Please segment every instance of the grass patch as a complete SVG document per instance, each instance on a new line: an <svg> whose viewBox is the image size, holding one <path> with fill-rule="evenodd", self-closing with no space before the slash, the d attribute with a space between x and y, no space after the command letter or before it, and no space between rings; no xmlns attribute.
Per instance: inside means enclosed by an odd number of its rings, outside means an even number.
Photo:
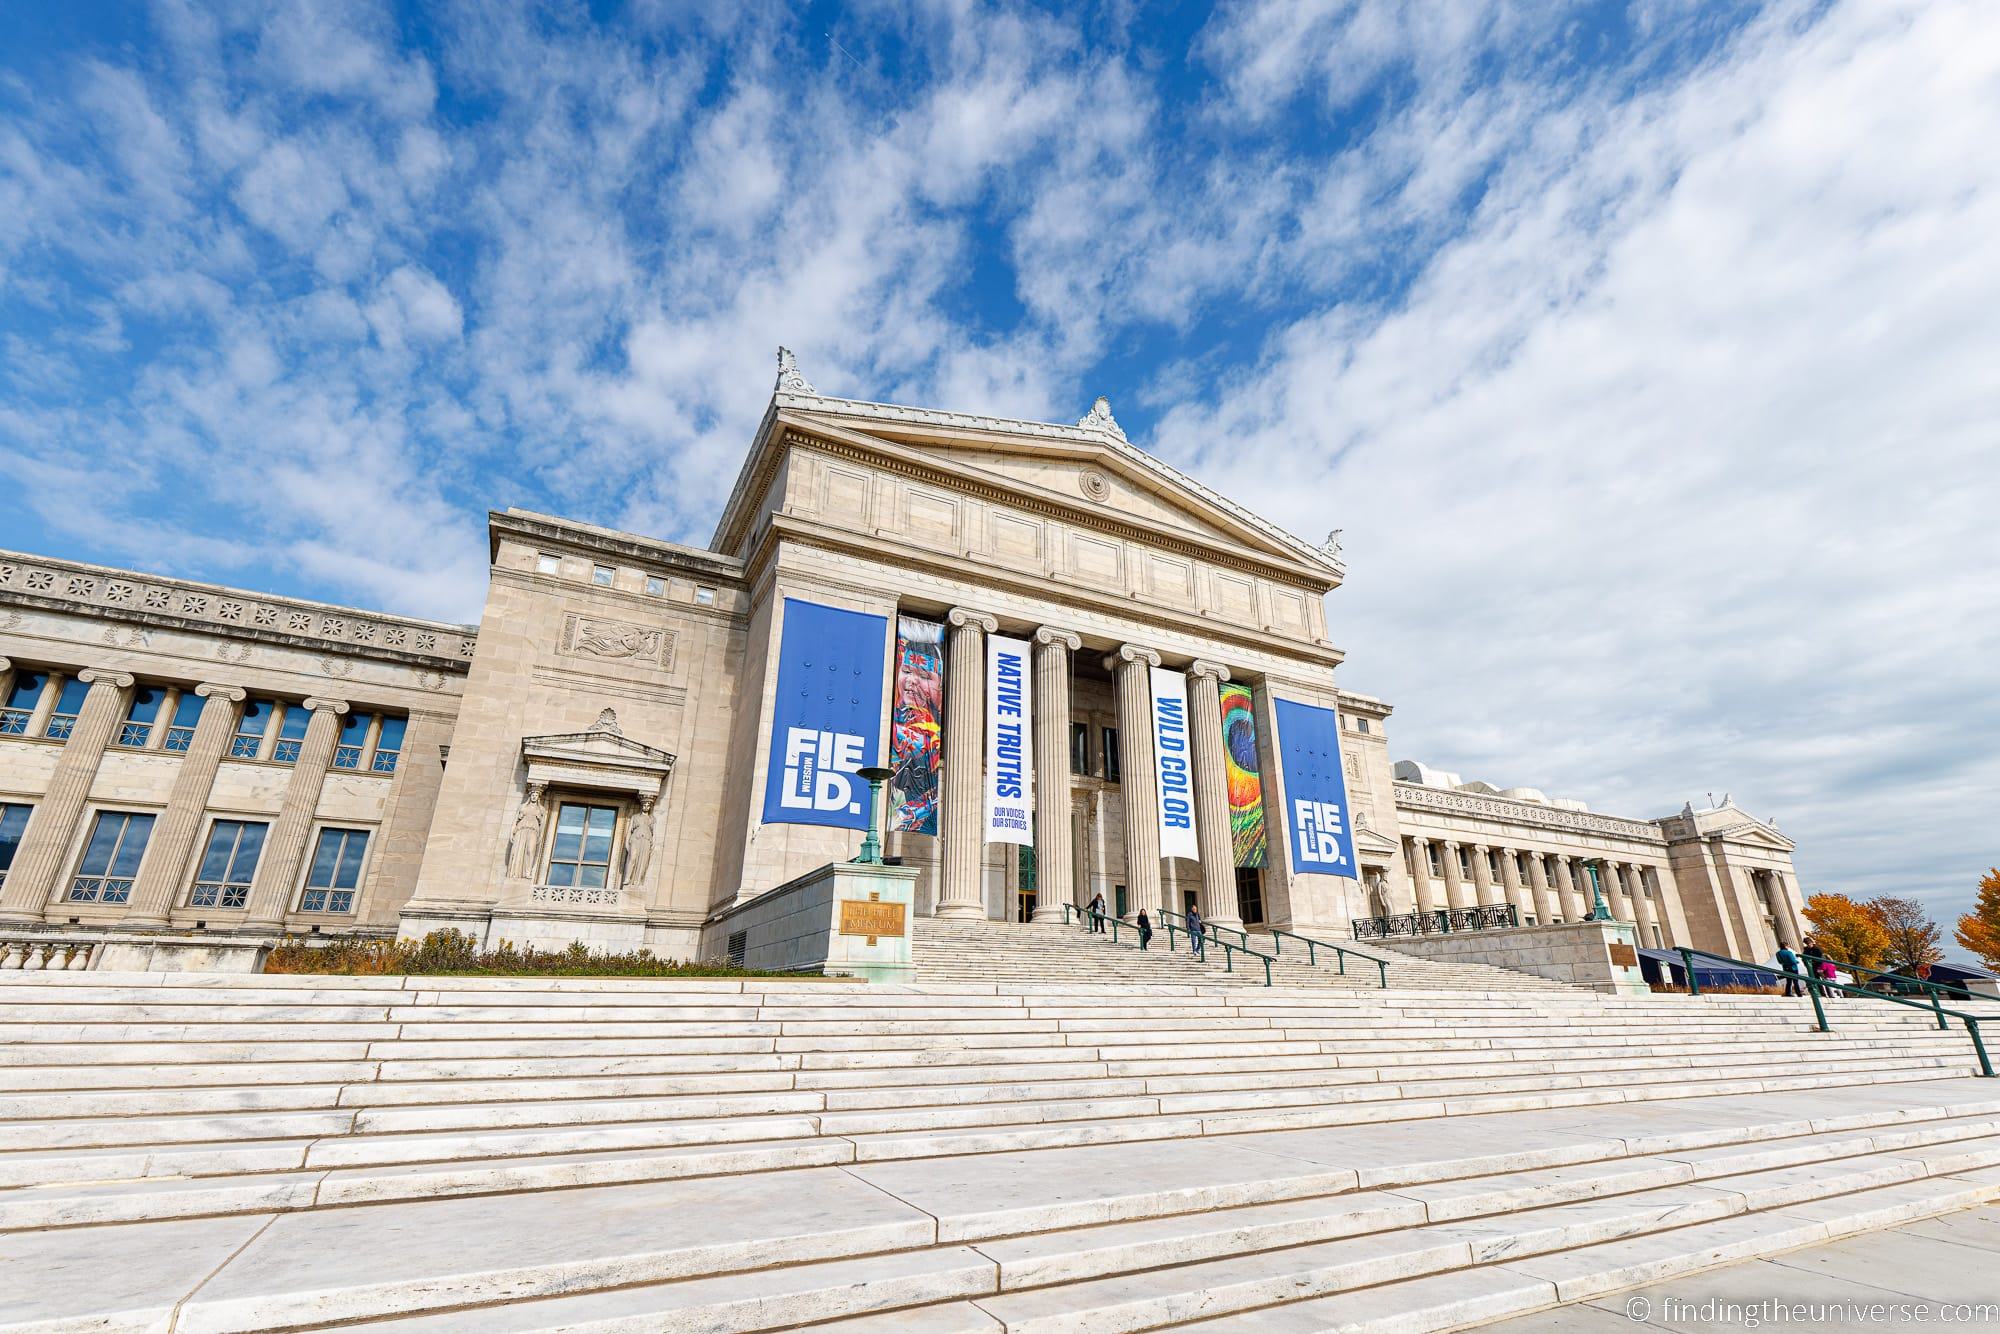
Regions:
<svg viewBox="0 0 2000 1334"><path fill-rule="evenodd" d="M817 975L775 972L737 967L721 961L689 962L661 958L644 949L626 954L594 953L579 941L562 950L521 949L504 940L496 950L481 951L472 935L448 928L427 934L420 942L334 939L312 944L303 938L287 937L271 949L262 968L266 974L572 977L749 978L817 979Z"/></svg>

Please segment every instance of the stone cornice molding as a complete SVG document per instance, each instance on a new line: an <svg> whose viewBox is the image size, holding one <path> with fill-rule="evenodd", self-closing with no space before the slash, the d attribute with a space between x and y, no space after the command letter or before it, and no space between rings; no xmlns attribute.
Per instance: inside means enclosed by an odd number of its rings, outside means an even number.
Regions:
<svg viewBox="0 0 2000 1334"><path fill-rule="evenodd" d="M8 551L0 551L0 603L80 614L152 628L181 630L277 644L317 653L376 658L462 675L468 671L476 639L476 627L436 622Z"/></svg>
<svg viewBox="0 0 2000 1334"><path fill-rule="evenodd" d="M1189 676L1212 677L1219 682L1227 682L1231 680L1230 670L1227 666L1204 659L1195 659L1188 669Z"/></svg>
<svg viewBox="0 0 2000 1334"><path fill-rule="evenodd" d="M538 512L512 508L504 511L488 511L489 560L496 556L502 536L522 539L525 543L564 547L593 554L615 556L639 565L696 574L719 583L740 581L745 573L742 560L704 549L626 533Z"/></svg>
<svg viewBox="0 0 2000 1334"><path fill-rule="evenodd" d="M322 697L309 697L304 700L305 707L315 712L329 711L336 717L347 713L350 707L348 701Z"/></svg>
<svg viewBox="0 0 2000 1334"><path fill-rule="evenodd" d="M1487 818L1503 822L1576 832L1595 832L1651 843L1663 842L1659 829L1650 822L1542 806L1499 796L1472 795L1399 782L1394 785L1394 797L1398 807Z"/></svg>
<svg viewBox="0 0 2000 1334"><path fill-rule="evenodd" d="M1128 664L1143 663L1149 667L1157 667L1162 663L1161 655L1153 649L1139 645L1129 643L1120 646L1115 652L1105 658L1103 665L1108 669L1115 671Z"/></svg>
<svg viewBox="0 0 2000 1334"><path fill-rule="evenodd" d="M1073 653L1081 648L1081 637L1075 631L1049 626L1042 626L1033 633L1033 640L1036 644L1051 647L1058 645Z"/></svg>
<svg viewBox="0 0 2000 1334"><path fill-rule="evenodd" d="M119 689L132 688L136 678L130 673L114 669L94 668L85 668L76 674L77 679L89 684L101 682L108 683Z"/></svg>
<svg viewBox="0 0 2000 1334"><path fill-rule="evenodd" d="M998 619L989 613L961 607L951 609L946 616L947 623L954 628L973 628L987 634L997 633Z"/></svg>
<svg viewBox="0 0 2000 1334"><path fill-rule="evenodd" d="M247 694L245 687L216 683L203 683L196 686L195 693L203 698L218 698L233 703L243 702Z"/></svg>
<svg viewBox="0 0 2000 1334"><path fill-rule="evenodd" d="M12 665L11 660L4 656L0 656L0 673L4 673L11 670Z"/></svg>

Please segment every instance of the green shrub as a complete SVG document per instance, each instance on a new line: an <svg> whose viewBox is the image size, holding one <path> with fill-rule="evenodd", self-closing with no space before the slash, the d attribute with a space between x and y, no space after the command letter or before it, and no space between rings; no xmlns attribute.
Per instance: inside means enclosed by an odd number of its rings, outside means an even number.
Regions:
<svg viewBox="0 0 2000 1334"><path fill-rule="evenodd" d="M429 933L419 942L335 939L316 942L287 936L268 953L263 970L267 973L343 975L429 975L635 977L772 977L809 978L815 975L777 973L731 966L725 962L684 962L656 957L647 949L625 954L595 954L579 941L560 951L525 949L503 940L496 949L480 952L473 936L448 928Z"/></svg>

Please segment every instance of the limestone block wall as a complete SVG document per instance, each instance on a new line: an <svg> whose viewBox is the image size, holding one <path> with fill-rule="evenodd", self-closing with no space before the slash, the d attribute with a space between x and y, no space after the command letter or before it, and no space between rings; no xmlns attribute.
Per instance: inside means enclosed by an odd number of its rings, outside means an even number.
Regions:
<svg viewBox="0 0 2000 1334"><path fill-rule="evenodd" d="M1615 964L1611 957L1613 946L1635 947L1636 933L1631 923L1586 921L1543 927L1485 930L1416 937L1403 937L1377 942L1405 954L1436 961L1487 964L1516 970L1576 986L1614 994L1642 994L1650 990L1636 965Z"/></svg>

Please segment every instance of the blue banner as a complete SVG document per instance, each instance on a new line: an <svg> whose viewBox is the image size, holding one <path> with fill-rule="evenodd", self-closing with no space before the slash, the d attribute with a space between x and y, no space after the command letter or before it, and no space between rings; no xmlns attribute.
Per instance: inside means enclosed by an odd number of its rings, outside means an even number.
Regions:
<svg viewBox="0 0 2000 1334"><path fill-rule="evenodd" d="M888 630L887 618L788 598L783 603L783 621L766 782L764 823L798 823L865 829L869 822L867 783L856 776L857 769L881 764L884 664Z"/></svg>
<svg viewBox="0 0 2000 1334"><path fill-rule="evenodd" d="M1333 710L1273 697L1294 871L1358 877L1339 741L1338 718Z"/></svg>

